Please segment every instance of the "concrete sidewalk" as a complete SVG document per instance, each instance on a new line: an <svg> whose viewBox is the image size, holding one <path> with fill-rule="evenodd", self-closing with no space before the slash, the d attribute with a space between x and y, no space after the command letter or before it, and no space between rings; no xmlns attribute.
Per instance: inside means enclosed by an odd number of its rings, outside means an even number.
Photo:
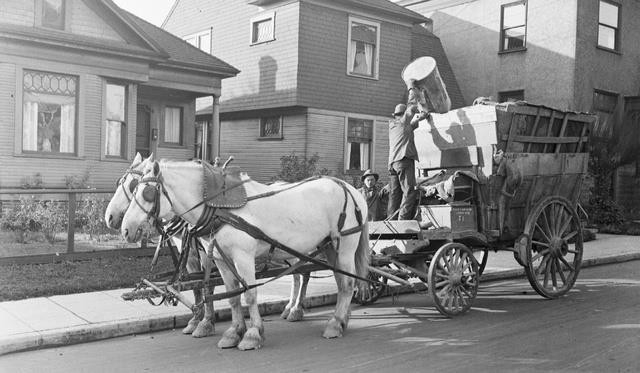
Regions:
<svg viewBox="0 0 640 373"><path fill-rule="evenodd" d="M114 337L184 327L192 313L184 306L171 307L163 306L155 307L144 301L123 301L120 295L132 289L115 290L37 298L0 303L0 355L17 351L85 342ZM583 267L640 259L640 237L598 234L596 240L584 244ZM259 302L262 315L280 313L288 301L290 289L290 277L286 276L259 288ZM336 303L336 284L329 271L315 272L308 287L306 307L310 308ZM482 281L520 276L525 272L517 263L510 252L490 252L488 261ZM228 302L224 300L214 303L217 322L230 319ZM193 300L191 291L185 293Z"/></svg>

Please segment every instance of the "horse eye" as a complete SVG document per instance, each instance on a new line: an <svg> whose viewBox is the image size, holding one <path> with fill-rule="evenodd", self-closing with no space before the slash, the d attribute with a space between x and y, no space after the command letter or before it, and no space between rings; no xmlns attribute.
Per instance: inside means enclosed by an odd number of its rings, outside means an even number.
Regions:
<svg viewBox="0 0 640 373"><path fill-rule="evenodd" d="M151 185L147 185L143 190L142 196L145 201L150 202L154 202L155 198L156 189L155 187Z"/></svg>
<svg viewBox="0 0 640 373"><path fill-rule="evenodd" d="M132 194L135 190L138 184L138 180L137 179L133 179L130 183L129 185L129 189Z"/></svg>

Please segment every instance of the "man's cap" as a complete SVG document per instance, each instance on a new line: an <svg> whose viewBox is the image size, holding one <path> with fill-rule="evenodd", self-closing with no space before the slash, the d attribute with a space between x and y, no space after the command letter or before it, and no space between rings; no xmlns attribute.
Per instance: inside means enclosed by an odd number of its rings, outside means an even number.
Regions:
<svg viewBox="0 0 640 373"><path fill-rule="evenodd" d="M397 104L393 113L393 115L400 115L405 113L407 107L406 106L405 104Z"/></svg>
<svg viewBox="0 0 640 373"><path fill-rule="evenodd" d="M367 169L361 177L361 181L364 181L365 178L369 176L373 176L376 182L378 181L379 177L379 175L378 174L373 172L369 169Z"/></svg>

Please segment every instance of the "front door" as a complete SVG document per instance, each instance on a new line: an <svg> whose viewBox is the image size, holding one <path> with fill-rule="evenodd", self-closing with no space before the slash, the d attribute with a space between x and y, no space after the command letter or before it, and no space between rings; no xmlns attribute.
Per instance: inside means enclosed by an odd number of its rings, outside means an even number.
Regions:
<svg viewBox="0 0 640 373"><path fill-rule="evenodd" d="M138 152L144 157L148 157L151 152L150 143L151 113L151 109L146 105L137 105L137 117L136 140L136 152Z"/></svg>

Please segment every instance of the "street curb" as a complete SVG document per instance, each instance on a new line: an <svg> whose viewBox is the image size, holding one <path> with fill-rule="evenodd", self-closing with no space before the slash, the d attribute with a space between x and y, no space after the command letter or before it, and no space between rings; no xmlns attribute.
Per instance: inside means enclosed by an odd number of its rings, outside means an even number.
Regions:
<svg viewBox="0 0 640 373"><path fill-rule="evenodd" d="M16 336L0 338L0 355L16 352L45 348L56 347L131 335L174 329L181 329L186 325L191 316L191 312L180 315L150 317L128 319L78 326L69 328L21 334ZM581 268L636 260L640 260L640 253L630 253L626 254L583 260ZM481 276L481 282L501 280L522 277L525 269L520 268L486 273ZM331 305L336 303L337 295L333 293L310 296L305 299L305 308L312 308ZM264 316L277 314L281 313L289 300L279 300L277 301L267 301L259 304L260 313ZM393 287L385 296L410 293L417 291L426 290L426 286L418 286L418 289L402 285ZM215 322L231 320L231 310L227 307L215 311Z"/></svg>

